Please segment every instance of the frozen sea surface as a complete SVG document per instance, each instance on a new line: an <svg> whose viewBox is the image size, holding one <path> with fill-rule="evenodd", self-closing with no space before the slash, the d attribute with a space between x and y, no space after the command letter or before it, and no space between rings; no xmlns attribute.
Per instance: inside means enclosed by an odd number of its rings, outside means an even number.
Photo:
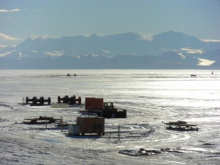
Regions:
<svg viewBox="0 0 220 165"><path fill-rule="evenodd" d="M216 164L220 164L220 71L216 70L213 75L210 70L0 70L0 151L0 164L115 164ZM83 101L85 97L93 97L104 98L105 101L113 101L116 107L120 108L127 109L128 115L127 119L106 119L105 129L107 133L101 137L92 136L76 137L70 137L66 136L67 130L61 131L56 128L54 124L49 124L47 131L45 125L29 125L21 124L24 118L30 117L51 116L58 118L62 116L64 120L70 123L75 122L80 110L84 109L83 105L69 108L61 108L55 109L48 106L34 107L18 105L27 95L30 99L34 96L39 97L44 96L44 98L51 97L52 102L57 102L57 96L62 96L69 95L81 96ZM139 150L140 148L160 150L162 148L180 149L181 153L171 152L164 152L159 155L135 157L120 154L119 150ZM182 120L199 125L199 131L182 132L167 130L162 122L174 121ZM117 132L119 124L121 128L120 141L118 141L118 134L109 132ZM190 77L193 73L197 77ZM65 76L69 73L72 76Z"/></svg>

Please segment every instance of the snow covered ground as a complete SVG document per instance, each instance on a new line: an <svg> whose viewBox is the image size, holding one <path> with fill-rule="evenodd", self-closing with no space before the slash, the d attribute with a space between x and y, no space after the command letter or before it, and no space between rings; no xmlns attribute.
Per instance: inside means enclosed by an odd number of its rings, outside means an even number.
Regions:
<svg viewBox="0 0 220 165"><path fill-rule="evenodd" d="M220 79L220 72L215 70L212 76L210 71L191 71L129 70L34 70L30 71L26 70L0 70L0 76L1 80L0 85L0 156L0 164L110 164L219 164L220 160ZM66 95L73 96L71 95L81 96L83 101L85 97L102 97L106 101L113 101L116 107L127 109L128 115L127 119L105 119L105 135L101 137L88 135L84 136L67 136L67 128L62 131L54 124L48 124L46 130L46 124L22 124L23 118L30 118L42 116L51 116L55 118L62 118L69 123L75 123L76 119L80 115L79 111L84 109L84 105L67 108L52 108L49 106L26 106L20 105L22 98L37 96L51 97L53 102L57 102L57 95L62 97ZM199 131L182 132L167 130L162 122L174 121L183 120L199 125ZM130 156L119 153L122 150L139 150L140 148L160 150L162 148L178 149L182 153L172 152L162 152L161 154L149 156ZM121 128L120 141L118 138L118 124ZM189 74L196 74L197 78L191 78ZM78 76L66 76L67 72L72 75L76 73Z"/></svg>

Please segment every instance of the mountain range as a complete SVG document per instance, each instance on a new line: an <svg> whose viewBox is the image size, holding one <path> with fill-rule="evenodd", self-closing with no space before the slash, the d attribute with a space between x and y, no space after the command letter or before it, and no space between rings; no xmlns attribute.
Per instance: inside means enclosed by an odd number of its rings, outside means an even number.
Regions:
<svg viewBox="0 0 220 165"><path fill-rule="evenodd" d="M88 36L69 36L57 38L48 38L40 37L36 38L30 37L16 46L0 47L0 69L220 69L220 42L211 42L203 41L195 37L180 32L168 31L151 37L146 39L137 33L128 33L103 36L99 36L95 34Z"/></svg>

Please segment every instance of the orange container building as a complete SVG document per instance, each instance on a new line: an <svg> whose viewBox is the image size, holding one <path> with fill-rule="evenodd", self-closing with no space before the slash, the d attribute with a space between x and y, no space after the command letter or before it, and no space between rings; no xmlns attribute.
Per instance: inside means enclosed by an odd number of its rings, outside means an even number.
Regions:
<svg viewBox="0 0 220 165"><path fill-rule="evenodd" d="M79 126L79 134L80 132L82 136L83 135L86 133L97 133L99 135L104 135L105 131L105 118L101 117L78 117L77 120L77 126Z"/></svg>
<svg viewBox="0 0 220 165"><path fill-rule="evenodd" d="M104 103L103 105L104 101L103 98L85 98L85 109L88 110L103 110L104 108Z"/></svg>

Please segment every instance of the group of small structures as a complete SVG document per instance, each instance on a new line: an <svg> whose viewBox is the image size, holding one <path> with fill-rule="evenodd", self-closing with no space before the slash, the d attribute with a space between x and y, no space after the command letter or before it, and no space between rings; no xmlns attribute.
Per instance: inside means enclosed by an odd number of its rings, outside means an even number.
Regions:
<svg viewBox="0 0 220 165"><path fill-rule="evenodd" d="M32 99L28 97L27 96L25 102L23 97L23 100L22 105L40 106L45 105L47 105L45 104L46 102L48 106L49 105L51 105L51 99L49 96L48 99L44 99L44 97L40 97L39 100L35 95ZM62 99L59 95L57 99L59 105L61 103L66 103L70 105L81 105L81 99L80 95L77 99L75 95L74 95L71 97L70 97L66 95L66 97L65 95Z"/></svg>
<svg viewBox="0 0 220 165"><path fill-rule="evenodd" d="M88 115L92 114L96 114L98 117L111 118L126 118L127 116L127 111L124 109L119 109L114 107L114 103L112 102L104 102L104 99L102 98L92 98L88 97L86 98L85 99L85 110L81 111L81 113L87 113ZM38 100L37 97L32 97L34 98L30 99L27 97L26 98L26 102L21 104L36 106L40 106L47 104L54 108L67 108L69 104L70 105L80 105L82 104L80 95L77 99L75 95L74 95L71 97L67 96L62 97L58 96L57 101L57 103L51 105L51 98L49 97L48 99L44 99L44 97L40 97Z"/></svg>
<svg viewBox="0 0 220 165"><path fill-rule="evenodd" d="M161 148L161 150L155 150L149 149L147 150L143 148L138 149L140 150L123 150L119 151L119 153L131 156L148 156L160 154L164 152L170 152L183 153L183 151L179 148L175 149L167 148ZM186 131L198 131L199 128L194 124L188 124L187 122L183 121L176 121L174 122L163 123L169 126L165 127L169 130Z"/></svg>
<svg viewBox="0 0 220 165"><path fill-rule="evenodd" d="M67 76L68 77L72 75L68 73L67 73L66 77ZM73 76L77 76L75 73Z"/></svg>
<svg viewBox="0 0 220 165"><path fill-rule="evenodd" d="M164 152L170 152L183 153L184 149L179 148L175 149L167 148L161 148L160 150L156 150L140 148L139 150L127 150L129 149L119 151L119 153L131 156L148 156L160 154ZM188 124L187 122L183 121L176 121L174 122L163 123L169 126L165 127L169 130L186 131L198 131L198 126L194 124Z"/></svg>
<svg viewBox="0 0 220 165"><path fill-rule="evenodd" d="M105 134L105 118L127 118L127 110L115 108L113 102L104 102L104 98L85 97L85 109L79 112L87 115L83 117L81 116L77 117L77 121L76 124L66 124L68 127L68 135L75 135L96 134L100 136ZM184 121L177 121L173 122L163 123L167 125L166 128L170 130L185 131L198 131L197 125L193 124L189 124ZM51 107L60 108L65 108L69 107L64 105L81 105L81 97L76 98L74 94L72 97L66 96L62 98L58 95L57 103L52 104ZM23 124L34 124L53 123L59 120L61 128L64 125L62 119L58 119L51 117L43 116L38 117L40 118L28 118L24 119ZM34 97L30 99L26 96L26 102L22 104L28 104L36 106L43 105L46 103L49 105L51 104L50 96L48 99L44 99L44 97L39 97L41 98ZM160 153L160 152L152 150L144 150L142 149L135 154L136 156L141 155L152 155ZM123 151L123 155L127 153L133 155L129 151Z"/></svg>
<svg viewBox="0 0 220 165"><path fill-rule="evenodd" d="M75 135L96 134L99 136L104 135L105 133L105 118L101 117L83 117L79 116L81 117L77 117L77 121L76 124L67 125L68 127L68 135ZM59 125L60 127L64 126L64 124L61 117L61 119L45 116L40 116L37 118L25 118L22 123L25 124L48 124L58 122L56 121L60 122Z"/></svg>
<svg viewBox="0 0 220 165"><path fill-rule="evenodd" d="M77 117L77 121L76 124L67 124L68 128L68 134L70 135L74 135L97 134L98 136L106 134L105 133L105 118L126 118L127 116L127 111L123 109L119 109L115 108L113 102L104 102L104 98L91 98L87 97L86 99L85 97L85 110L79 112L83 113L81 114L85 114L87 115L83 117L81 116ZM54 108L68 108L67 104L68 105L81 105L81 97L76 98L75 95L71 97L67 96L66 96L62 98L58 95L57 102L58 103L55 103L51 104L51 99L49 98L45 101L44 97L40 97L40 100L33 96L33 99L28 99L30 98L26 97L26 102L21 104L26 105L37 106L42 105L46 102ZM38 118L25 118L23 122L25 124L44 124L53 123L57 121L60 121L59 125L61 128L64 124L62 120L60 119L56 119L52 117L44 116L45 117L41 116Z"/></svg>
<svg viewBox="0 0 220 165"><path fill-rule="evenodd" d="M193 77L197 77L197 75L196 74L192 74L189 76ZM214 73L212 70L211 74L213 75Z"/></svg>

